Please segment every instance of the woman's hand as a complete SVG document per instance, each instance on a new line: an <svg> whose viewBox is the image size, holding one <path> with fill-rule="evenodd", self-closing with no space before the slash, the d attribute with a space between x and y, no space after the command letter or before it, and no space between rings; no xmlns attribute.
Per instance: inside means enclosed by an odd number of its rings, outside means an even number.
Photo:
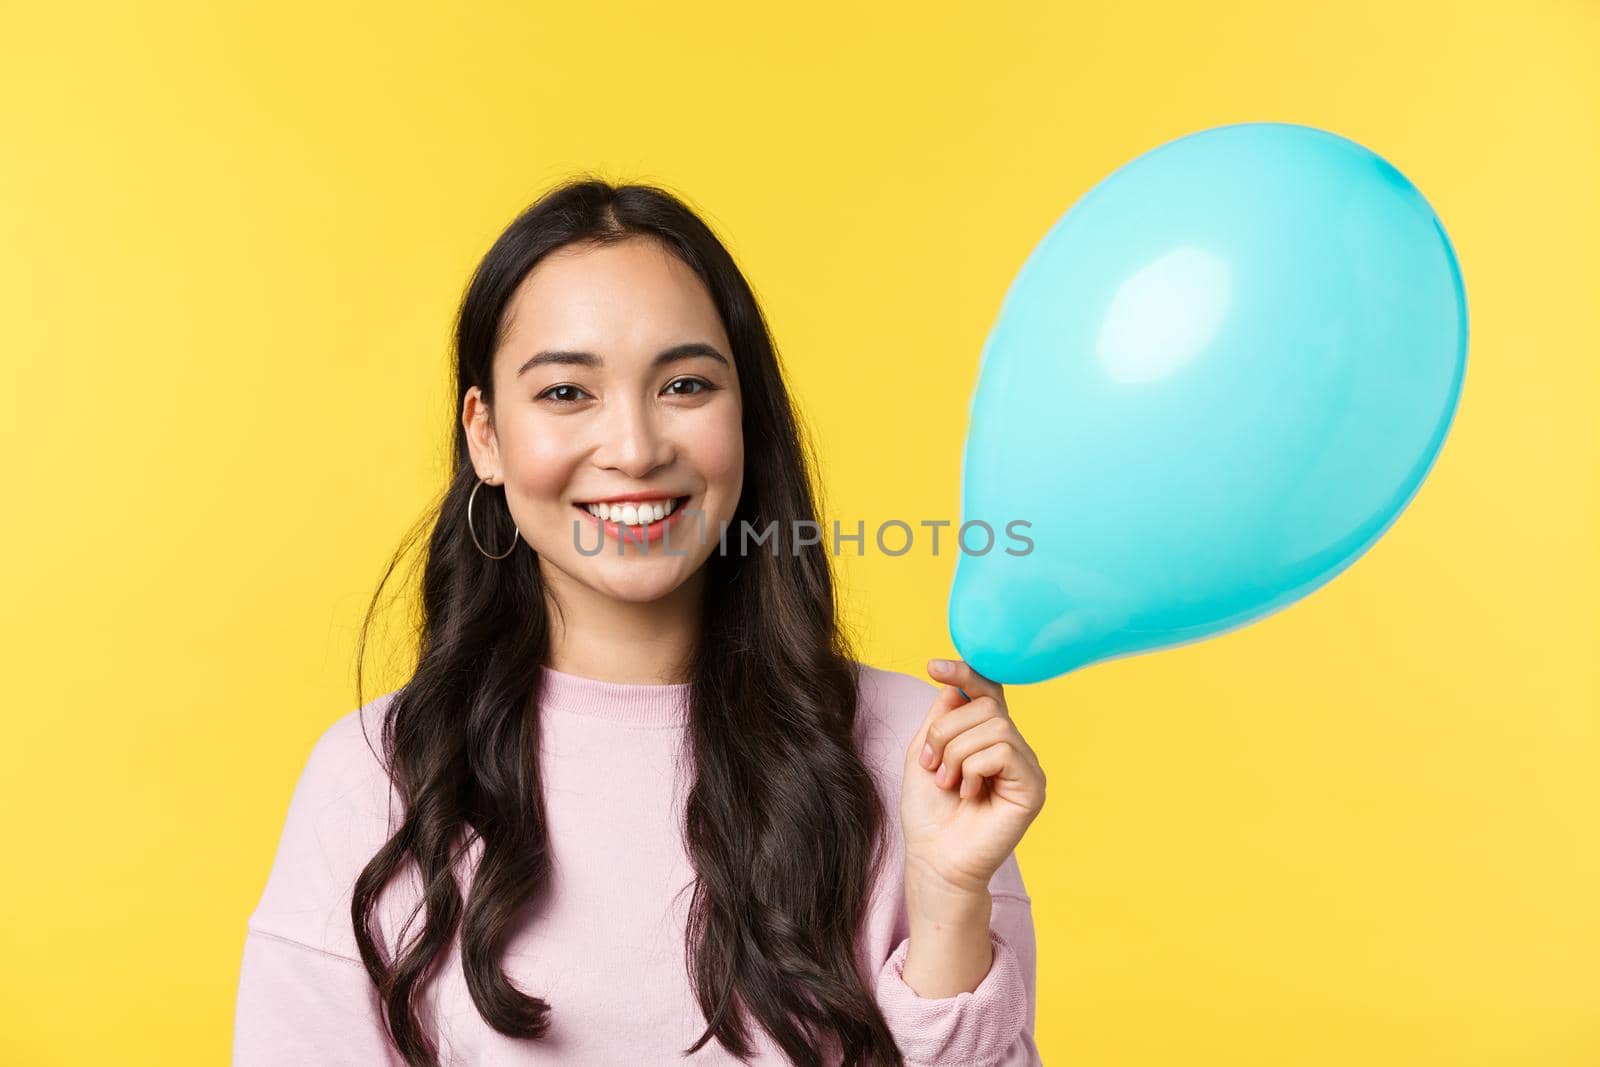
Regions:
<svg viewBox="0 0 1600 1067"><path fill-rule="evenodd" d="M928 673L944 684L907 751L901 798L901 817L906 846L906 876L924 894L950 899L987 899L987 885L1002 862L1008 857L1044 804L1046 779L1038 760L1010 717L1002 686L978 674L963 661L931 660Z"/></svg>

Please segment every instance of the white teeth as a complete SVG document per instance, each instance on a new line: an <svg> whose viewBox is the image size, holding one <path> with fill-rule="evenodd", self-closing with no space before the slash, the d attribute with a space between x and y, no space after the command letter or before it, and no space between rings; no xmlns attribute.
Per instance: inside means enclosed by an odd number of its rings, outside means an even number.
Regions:
<svg viewBox="0 0 1600 1067"><path fill-rule="evenodd" d="M640 525L659 521L674 511L677 503L675 499L665 501L646 503L629 503L620 505L594 504L586 505L587 510L601 519L629 525Z"/></svg>

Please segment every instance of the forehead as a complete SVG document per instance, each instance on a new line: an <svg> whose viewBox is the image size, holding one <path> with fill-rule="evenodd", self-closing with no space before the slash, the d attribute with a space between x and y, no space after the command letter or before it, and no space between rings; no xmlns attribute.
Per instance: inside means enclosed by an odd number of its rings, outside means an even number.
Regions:
<svg viewBox="0 0 1600 1067"><path fill-rule="evenodd" d="M661 243L643 237L614 244L569 246L546 255L519 286L507 308L502 351L528 354L550 347L595 351L609 362L650 359L664 344L703 340L727 349L726 336L709 292L697 274Z"/></svg>

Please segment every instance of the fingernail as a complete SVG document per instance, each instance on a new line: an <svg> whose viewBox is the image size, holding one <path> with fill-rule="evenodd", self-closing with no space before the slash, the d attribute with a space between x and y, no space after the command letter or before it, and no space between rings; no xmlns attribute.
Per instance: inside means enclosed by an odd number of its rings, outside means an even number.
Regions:
<svg viewBox="0 0 1600 1067"><path fill-rule="evenodd" d="M930 744L925 744L922 750L920 759L923 767L931 770L934 765L935 754Z"/></svg>
<svg viewBox="0 0 1600 1067"><path fill-rule="evenodd" d="M931 669L937 672L947 672L951 670L953 666L952 661L945 659L935 659L929 662Z"/></svg>

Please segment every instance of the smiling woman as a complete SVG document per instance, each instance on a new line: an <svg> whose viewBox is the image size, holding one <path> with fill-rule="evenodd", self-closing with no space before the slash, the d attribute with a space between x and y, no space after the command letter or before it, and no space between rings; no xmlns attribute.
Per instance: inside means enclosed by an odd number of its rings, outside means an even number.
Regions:
<svg viewBox="0 0 1600 1067"><path fill-rule="evenodd" d="M697 1063L1036 1064L1032 912L1012 847L1043 805L1044 777L995 685L959 663L930 668L942 686L856 661L838 623L829 560L820 543L786 556L728 552L706 527L816 520L809 456L760 308L725 248L684 204L657 188L582 180L559 187L519 216L491 247L471 280L456 323L453 476L441 503L400 551L426 533L419 658L407 684L375 699L359 701L317 741L298 783L268 884L249 922L234 1036L235 1064L664 1063L698 1051Z"/></svg>
<svg viewBox="0 0 1600 1067"><path fill-rule="evenodd" d="M679 500L714 523L732 519L743 488L742 390L721 316L699 275L655 237L636 235L627 240L576 239L543 255L518 283L502 316L486 381L465 387L462 419L472 464L487 485L504 485L505 506L539 564L544 595L557 603L557 618L585 628L582 633L552 635L549 665L581 675L628 681L676 680L684 665L639 654L638 635L681 659L694 644L711 543L705 539L676 554L644 551L665 532L665 521L638 527L640 503ZM623 551L579 553L583 525L599 526ZM575 520L572 510L606 502L607 515Z"/></svg>

